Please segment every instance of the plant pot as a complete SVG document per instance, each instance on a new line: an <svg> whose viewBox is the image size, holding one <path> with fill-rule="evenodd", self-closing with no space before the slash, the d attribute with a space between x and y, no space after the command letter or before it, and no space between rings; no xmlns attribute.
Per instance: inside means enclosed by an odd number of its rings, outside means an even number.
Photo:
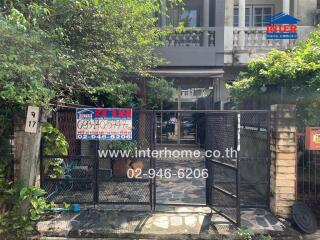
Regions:
<svg viewBox="0 0 320 240"><path fill-rule="evenodd" d="M130 167L131 160L127 159L116 159L114 160L113 161L113 167L112 165L113 175L115 177L127 177L127 172Z"/></svg>
<svg viewBox="0 0 320 240"><path fill-rule="evenodd" d="M129 177L134 178L140 177L139 178L143 177L142 176L142 172L143 172L144 165L143 161L139 160L138 161L132 162L131 161L130 168L134 170L130 172L132 176Z"/></svg>

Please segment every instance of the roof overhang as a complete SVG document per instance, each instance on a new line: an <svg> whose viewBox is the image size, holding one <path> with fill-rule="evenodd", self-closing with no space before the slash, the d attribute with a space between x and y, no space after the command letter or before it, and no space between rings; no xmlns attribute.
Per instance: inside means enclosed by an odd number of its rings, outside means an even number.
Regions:
<svg viewBox="0 0 320 240"><path fill-rule="evenodd" d="M223 68L161 68L157 69L149 70L148 72L153 75L159 77L202 77L206 78L206 77L210 78L215 77L219 78L223 77L224 72Z"/></svg>

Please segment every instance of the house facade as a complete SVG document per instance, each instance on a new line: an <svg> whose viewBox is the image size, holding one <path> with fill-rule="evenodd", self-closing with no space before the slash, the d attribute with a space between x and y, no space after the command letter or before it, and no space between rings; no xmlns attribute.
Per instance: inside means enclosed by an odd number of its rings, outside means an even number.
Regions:
<svg viewBox="0 0 320 240"><path fill-rule="evenodd" d="M170 26L178 26L179 22L184 22L185 31L174 33L166 37L164 46L156 51L167 61L150 72L154 75L164 77L169 81L174 81L177 91L177 97L175 101L174 109L182 110L191 109L228 109L230 105L226 85L233 82L241 70L245 70L249 60L264 56L272 49L283 49L294 46L299 42L307 38L310 32L314 30L319 21L319 1L315 0L189 0L185 0L183 11L177 7L169 10L167 16L160 16L161 27ZM299 20L297 31L298 39L287 40L267 39L267 19L280 12L287 14ZM162 7L167 8L166 0L162 0Z"/></svg>

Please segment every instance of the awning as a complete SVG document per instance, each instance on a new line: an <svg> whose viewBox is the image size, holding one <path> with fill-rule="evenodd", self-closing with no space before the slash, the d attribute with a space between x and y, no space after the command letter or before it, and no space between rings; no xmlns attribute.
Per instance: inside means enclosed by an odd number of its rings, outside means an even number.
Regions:
<svg viewBox="0 0 320 240"><path fill-rule="evenodd" d="M161 68L157 69L149 70L149 73L155 76L162 77L208 77L213 78L211 77L216 77L218 78L223 77L224 71L222 68Z"/></svg>

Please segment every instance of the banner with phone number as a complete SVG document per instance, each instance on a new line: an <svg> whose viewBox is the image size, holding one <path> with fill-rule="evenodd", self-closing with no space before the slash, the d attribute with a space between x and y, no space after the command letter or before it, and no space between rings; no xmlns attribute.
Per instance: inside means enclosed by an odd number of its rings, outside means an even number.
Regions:
<svg viewBox="0 0 320 240"><path fill-rule="evenodd" d="M76 120L77 124L76 131L76 138L80 140L117 140L115 139L124 140L132 140L132 109L116 108L76 108Z"/></svg>

